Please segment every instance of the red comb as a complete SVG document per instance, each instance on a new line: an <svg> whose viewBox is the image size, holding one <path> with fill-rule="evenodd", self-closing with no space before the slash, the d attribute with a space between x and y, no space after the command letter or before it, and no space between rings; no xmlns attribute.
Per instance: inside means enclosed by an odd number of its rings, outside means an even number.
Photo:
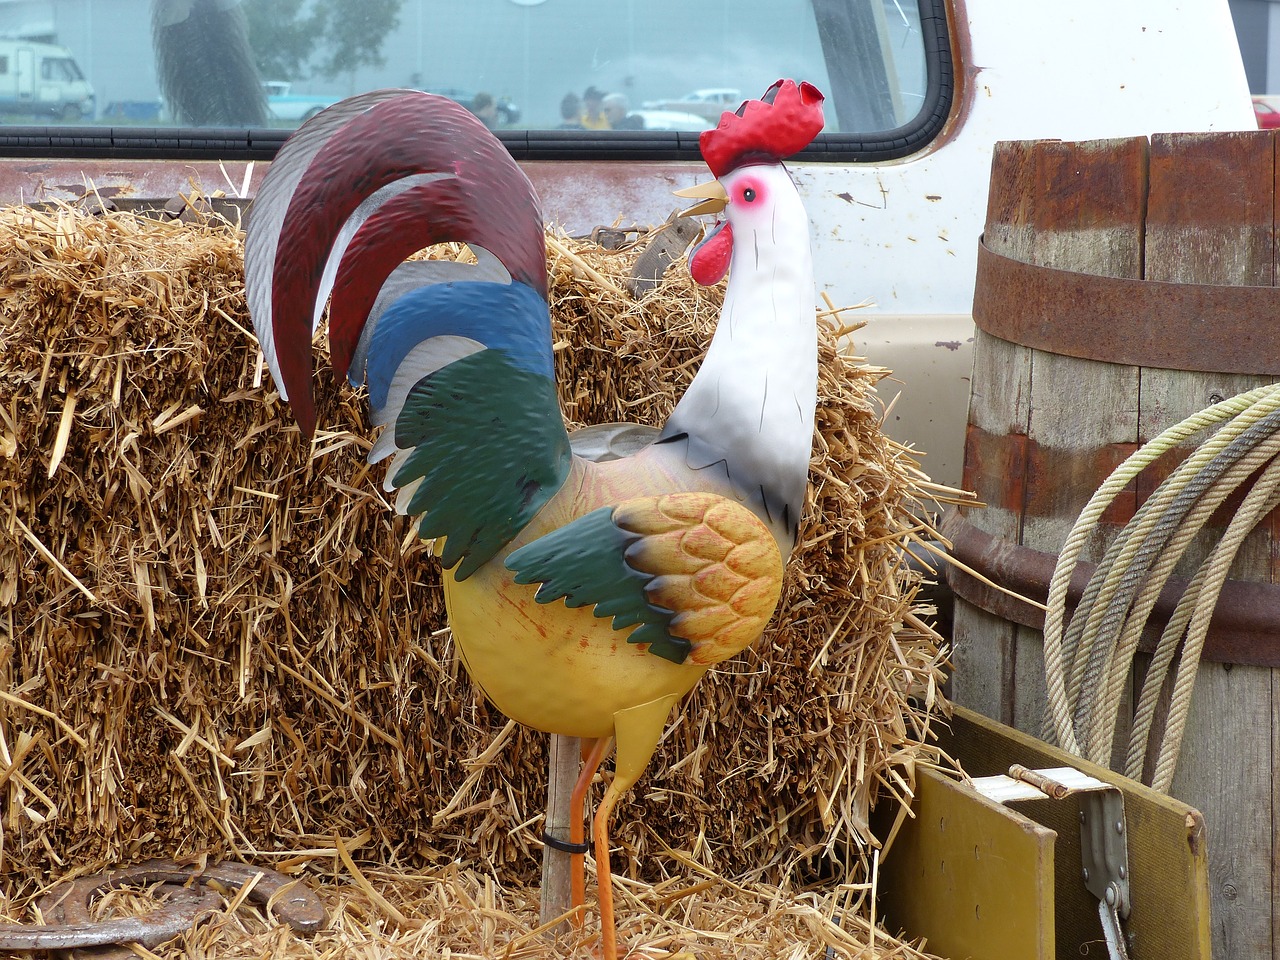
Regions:
<svg viewBox="0 0 1280 960"><path fill-rule="evenodd" d="M736 168L752 162L777 162L798 152L811 142L824 126L822 111L823 95L812 84L784 79L773 84L759 100L745 101L736 112L725 112L716 128L702 132L699 142L702 154L714 176L719 177Z"/></svg>

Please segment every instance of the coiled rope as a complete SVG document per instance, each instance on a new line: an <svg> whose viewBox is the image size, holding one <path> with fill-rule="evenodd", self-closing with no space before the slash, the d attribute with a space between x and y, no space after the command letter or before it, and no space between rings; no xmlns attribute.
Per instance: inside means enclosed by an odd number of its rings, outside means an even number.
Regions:
<svg viewBox="0 0 1280 960"><path fill-rule="evenodd" d="M1050 585L1044 633L1047 689L1046 735L1070 752L1106 766L1110 761L1127 680L1143 629L1161 591L1198 532L1232 493L1258 474L1222 536L1195 573L1161 635L1139 696L1125 758L1125 775L1140 780L1148 757L1155 756L1151 786L1166 793L1174 775L1198 667L1212 613L1232 562L1244 538L1280 501L1280 383L1251 390L1202 410L1158 435L1123 462L1094 494L1073 527L1062 550ZM1214 426L1219 426L1148 498L1106 550L1065 629L1067 592L1073 571L1103 512L1128 484L1163 454ZM1161 693L1171 669L1174 675L1168 717L1157 744L1151 744Z"/></svg>

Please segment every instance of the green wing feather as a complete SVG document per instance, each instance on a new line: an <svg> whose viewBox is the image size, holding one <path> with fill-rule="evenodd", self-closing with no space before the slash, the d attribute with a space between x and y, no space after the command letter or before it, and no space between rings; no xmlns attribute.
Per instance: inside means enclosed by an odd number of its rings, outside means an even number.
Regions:
<svg viewBox="0 0 1280 960"><path fill-rule="evenodd" d="M761 634L779 603L784 570L781 552L771 532L748 507L710 492L689 491L634 499L594 511L512 553L505 561L519 583L541 583L535 598L544 604L563 597L569 606L593 605L596 617L612 616L614 629L641 624L627 639L633 643L650 643L650 652L676 663L716 664L741 651Z"/></svg>
<svg viewBox="0 0 1280 960"><path fill-rule="evenodd" d="M649 643L649 652L678 664L685 662L693 645L687 640L673 636L667 631L674 612L648 602L646 588L655 578L630 566L626 559L628 549L642 537L619 528L614 522L612 506L598 509L514 551L504 562L515 574L515 582L525 584L540 583L535 598L542 604L561 599L570 607L594 605L594 615L601 618L611 617L614 630L640 624L627 638L630 643Z"/></svg>

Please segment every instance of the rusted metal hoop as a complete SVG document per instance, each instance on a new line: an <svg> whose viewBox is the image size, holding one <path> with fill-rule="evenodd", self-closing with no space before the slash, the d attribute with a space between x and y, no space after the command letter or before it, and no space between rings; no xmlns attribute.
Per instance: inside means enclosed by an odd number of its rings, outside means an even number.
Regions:
<svg viewBox="0 0 1280 960"><path fill-rule="evenodd" d="M1280 375L1280 326L1274 322L1280 307L1280 287L1179 283L1093 275L1022 262L996 253L980 240L973 312L975 325L984 332L1010 342L1056 354L1117 364L1203 372Z"/></svg>
<svg viewBox="0 0 1280 960"><path fill-rule="evenodd" d="M1280 667L1280 645L1276 641L1276 624L1280 622L1280 585L1228 579L1221 593L1202 652L1202 659L1233 664ZM977 528L954 509L945 516L940 532L952 544L950 553L962 563L1008 589L1041 603L1047 600L1049 585L1058 559L1057 555L1010 543ZM948 584L958 597L998 617L1042 631L1044 611L987 585L956 567L945 565ZM1149 617L1153 625L1164 626L1188 584L1185 579L1169 579ZM1068 591L1068 607L1075 607L1095 569L1094 565L1082 562L1075 566ZM1153 638L1143 637L1138 648L1150 653L1156 647Z"/></svg>

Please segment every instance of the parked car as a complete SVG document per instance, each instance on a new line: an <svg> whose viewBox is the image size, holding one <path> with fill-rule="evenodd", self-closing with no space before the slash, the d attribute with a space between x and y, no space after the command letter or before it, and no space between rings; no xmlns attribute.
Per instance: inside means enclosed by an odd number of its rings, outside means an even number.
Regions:
<svg viewBox="0 0 1280 960"><path fill-rule="evenodd" d="M639 116L644 122L643 129L650 130L677 131L702 131L714 125L711 121L697 114L681 111L642 109L631 113L635 116Z"/></svg>
<svg viewBox="0 0 1280 960"><path fill-rule="evenodd" d="M1273 129L1280 128L1280 110L1273 106L1266 97L1254 96L1252 100L1254 114L1260 129Z"/></svg>
<svg viewBox="0 0 1280 960"><path fill-rule="evenodd" d="M642 106L646 109L675 111L694 114L713 122L718 121L723 112L737 110L744 98L740 90L736 88L706 88L693 91L678 99L647 101Z"/></svg>
<svg viewBox="0 0 1280 960"><path fill-rule="evenodd" d="M100 118L104 121L126 124L150 124L159 123L165 116L165 103L161 100L116 101L109 102L102 111Z"/></svg>
<svg viewBox="0 0 1280 960"><path fill-rule="evenodd" d="M499 125L504 126L510 126L515 124L519 121L521 114L520 108L506 96L496 97L496 108ZM444 87L424 89L428 92L446 97L470 109L476 96L475 92L465 90L460 88Z"/></svg>
<svg viewBox="0 0 1280 960"><path fill-rule="evenodd" d="M284 121L306 121L341 98L330 96L292 94L290 81L263 81L262 85L266 93L268 110L272 119Z"/></svg>

